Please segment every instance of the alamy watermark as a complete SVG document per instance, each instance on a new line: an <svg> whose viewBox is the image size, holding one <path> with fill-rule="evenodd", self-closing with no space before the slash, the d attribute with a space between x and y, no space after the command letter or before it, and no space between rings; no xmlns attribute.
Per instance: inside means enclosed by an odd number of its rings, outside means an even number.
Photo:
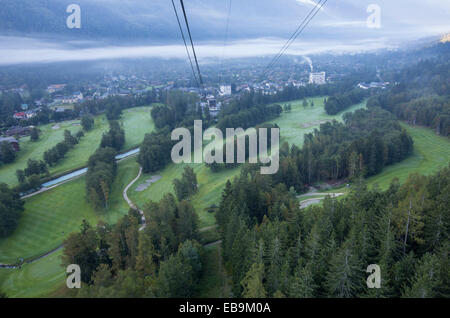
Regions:
<svg viewBox="0 0 450 318"><path fill-rule="evenodd" d="M70 264L66 269L66 273L68 273L69 274L66 281L66 284L69 289L77 288L77 289L81 288L81 270L79 265L75 264Z"/></svg>
<svg viewBox="0 0 450 318"><path fill-rule="evenodd" d="M381 28L381 7L377 4L370 4L367 8L367 13L370 13L369 17L368 17L366 22L368 28L377 29Z"/></svg>
<svg viewBox="0 0 450 318"><path fill-rule="evenodd" d="M270 128L270 156L268 153L268 128L259 128L258 131L254 128L249 128L245 131L241 128L226 128L226 157L225 162L230 164L246 162L246 137L249 140L248 145L248 162L255 164L259 162L267 166L261 166L260 170L261 174L274 174L278 172L279 166L279 144L280 132L279 128ZM224 163L224 156L223 152L224 144L223 134L221 130L217 128L208 128L203 134L202 124L202 120L194 120L194 127L193 150L191 132L186 128L177 128L172 131L171 138L174 142L182 139L172 148L171 155L172 161L177 164L182 163ZM203 141L211 141L214 136L214 141L209 143L203 150ZM235 162L235 144L237 147L237 162ZM234 142L237 137L237 143Z"/></svg>
<svg viewBox="0 0 450 318"><path fill-rule="evenodd" d="M71 14L67 17L66 24L69 29L80 29L81 27L81 9L79 5L75 4L71 4L67 7L66 12Z"/></svg>
<svg viewBox="0 0 450 318"><path fill-rule="evenodd" d="M367 267L366 272L370 274L366 281L367 287L371 289L376 288L378 289L381 288L381 270L379 265L375 264L371 264Z"/></svg>

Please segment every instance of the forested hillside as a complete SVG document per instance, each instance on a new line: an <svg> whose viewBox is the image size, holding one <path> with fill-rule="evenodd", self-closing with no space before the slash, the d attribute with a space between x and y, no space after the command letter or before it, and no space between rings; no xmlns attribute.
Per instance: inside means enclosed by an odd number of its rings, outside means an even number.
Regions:
<svg viewBox="0 0 450 318"><path fill-rule="evenodd" d="M394 180L389 189L383 192L375 188L368 190L362 180L344 200L326 199L323 205L300 210L294 193L288 190L284 184L279 184L270 176L262 176L254 171L246 171L232 182L228 182L223 194L217 218L223 243L224 260L233 277L233 292L235 296L250 297L448 297L450 292L450 261L449 257L450 245L448 236L450 224L449 196L450 190L450 166L433 176L411 175L407 182L401 186ZM381 289L368 289L366 285L366 269L369 264L378 264L381 268Z"/></svg>
<svg viewBox="0 0 450 318"><path fill-rule="evenodd" d="M138 231L140 219L139 213L132 210L115 225L101 223L94 227L85 222L81 227L81 232L71 234L65 243L63 259L63 264L79 264L83 269L82 279L83 287L77 293L77 297L192 297L202 270L202 247L194 240L198 240L197 225L197 216L192 206L186 201L177 202L174 196L170 194L165 196L159 203L149 202L145 209L147 227L142 232Z"/></svg>
<svg viewBox="0 0 450 318"><path fill-rule="evenodd" d="M450 65L449 61L450 53L450 44L442 44L440 49L445 50L439 59L424 60L415 65L407 67L400 72L390 75L398 84L386 92L370 98L367 104L368 107L381 107L392 112L400 119L404 120L413 125L421 125L429 127L435 130L438 135L450 136L450 84L448 80L450 73Z"/></svg>
<svg viewBox="0 0 450 318"><path fill-rule="evenodd" d="M379 108L374 108L370 110L358 110L353 113L345 113L343 124L336 121L323 124L311 134L306 134L302 150L295 146L290 147L286 144L282 145L280 152L280 170L274 177L278 182L283 183L288 187L293 187L300 192L306 189L309 184L322 181L370 176L379 173L384 167L405 159L411 152L413 148L413 142L410 136L400 126L398 122L392 114Z"/></svg>
<svg viewBox="0 0 450 318"><path fill-rule="evenodd" d="M431 176L413 175L401 186L394 180L389 189L383 192L375 188L368 190L362 179L344 200L326 199L323 205L300 210L295 194L282 184L278 184L272 176L259 174L255 166L245 166L240 176L225 185L217 215L225 265L232 275L232 292L235 297L448 297L450 292L449 219L450 166ZM194 294L205 266L202 247L194 241L198 239L196 212L187 201L177 202L173 195L166 195L159 203L151 202L145 208L147 226L144 231L138 232L140 217L132 211L113 226L102 223L95 228L84 222L79 233L74 233L66 240L63 259L64 264L76 263L83 267L82 282L87 285L75 293L80 297L189 297ZM378 264L381 269L381 289L366 288L366 269L369 264Z"/></svg>

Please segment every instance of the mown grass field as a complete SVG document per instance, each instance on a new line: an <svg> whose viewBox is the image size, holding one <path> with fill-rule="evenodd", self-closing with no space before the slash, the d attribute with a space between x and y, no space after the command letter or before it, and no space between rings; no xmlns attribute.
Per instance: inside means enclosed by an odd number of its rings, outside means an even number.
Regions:
<svg viewBox="0 0 450 318"><path fill-rule="evenodd" d="M17 262L20 258L29 259L43 254L59 246L70 233L78 230L83 220L86 220L92 224L97 224L100 219L110 223L116 222L119 217L127 213L129 208L122 195L122 191L128 183L132 181L137 175L139 168L133 157L119 163L118 175L115 180L108 209L101 211L95 211L87 202L85 198L85 180L84 176L43 193L25 200L25 210L17 228L11 236L0 240L0 262L9 264Z"/></svg>
<svg viewBox="0 0 450 318"><path fill-rule="evenodd" d="M84 177L27 200L25 213L17 231L6 241L0 241L0 262L14 261L19 257L29 257L41 254L59 245L63 239L62 230L67 234L78 229L83 217L94 224L100 219L113 223L122 215L128 211L128 207L122 197L122 190L137 174L139 167L135 160L131 158L119 163L119 173L115 182L108 212L97 214L88 207L84 199ZM64 283L64 269L59 266L58 252L31 264L24 265L22 269L10 270L0 269L0 288L10 296L37 296L54 294ZM323 97L313 98L315 106L303 108L302 101L291 101L292 111L284 114L270 122L277 123L281 128L282 139L299 145L303 144L303 135L319 127L321 121L342 118L342 114L335 116L327 116L323 108ZM192 197L191 201L199 216L200 228L215 224L214 213L207 212L207 208L214 204L218 205L226 181L239 174L240 168L213 173L203 164L191 164L197 176L199 187L198 193ZM173 192L173 180L180 177L185 165L170 164L163 170L142 176L128 191L129 198L141 207L150 200L159 201L165 193ZM216 297L228 293L217 290L224 280L220 277L217 257L218 245L207 248L207 259L205 272L200 285L204 287L198 296ZM128 113L125 109L124 117L133 114L138 114L136 123L129 121L128 129L125 121L127 145L136 128L144 124L139 121L150 119L148 111ZM136 188L152 176L162 176L162 178L142 192L135 192ZM363 102L347 110L351 111L366 106ZM136 140L143 138L143 134L136 132ZM61 211L55 212L55 207L65 207ZM14 251L21 243L23 250ZM32 242L37 237L41 242ZM38 273L45 273L41 279Z"/></svg>
<svg viewBox="0 0 450 318"><path fill-rule="evenodd" d="M39 160L43 159L43 153L53 147L64 139L63 134L66 129L70 131L74 134L81 129L80 120L76 120L59 123L54 123L38 127L41 131L39 142L31 142L29 137L20 138L20 143L21 151L17 153L17 157L14 163L0 166L0 181L13 186L18 184L15 173L17 169L24 169L29 158ZM107 131L109 126L105 116L96 116L94 128L90 131L85 133L79 144L69 151L64 159L60 160L56 166L48 168L51 174L57 174L80 167L85 166L89 157L97 148L100 143L103 133ZM137 147L143 140L145 133L151 132L154 128L154 125L150 115L150 107L139 107L125 110L124 109L121 121L125 130L126 140L124 150L128 150ZM55 126L60 128L54 130Z"/></svg>
<svg viewBox="0 0 450 318"><path fill-rule="evenodd" d="M320 126L320 122L333 119L342 120L343 113L365 107L365 102L354 106L343 112L335 116L331 116L327 115L324 109L324 97L318 97L307 100L309 104L313 101L315 106L303 108L301 100L286 102L291 104L292 108L292 112L284 112L277 118L267 123L276 123L280 126L282 141L286 141L300 145L303 143L303 138L304 134L309 133ZM199 216L201 228L215 224L215 220L214 213L206 212L207 208L214 204L218 205L222 191L225 185L227 180L231 180L239 174L240 168L225 170L215 173L211 172L204 164L190 164L197 176L199 184L199 192L190 199ZM128 194L131 200L136 203L141 207L150 200L155 201L159 201L165 193L174 193L173 186L173 180L180 177L186 164L169 164L165 169L151 174L143 174L137 182L130 189ZM162 178L142 192L135 192L136 188L147 180L152 176L161 176Z"/></svg>
<svg viewBox="0 0 450 318"><path fill-rule="evenodd" d="M0 290L8 295L8 297L45 297L53 293L64 286L66 274L65 275L65 270L61 265L61 259L62 251L60 250L34 263L24 265L21 269L0 269Z"/></svg>
<svg viewBox="0 0 450 318"><path fill-rule="evenodd" d="M414 140L414 149L413 154L401 162L387 167L379 174L368 179L368 185L373 187L376 183L382 189L387 189L394 178L397 177L401 183L405 181L410 173L420 173L425 175L429 175L437 171L450 163L450 139L448 138L436 135L431 129L417 126L411 126L401 122L402 127L405 128Z"/></svg>
<svg viewBox="0 0 450 318"><path fill-rule="evenodd" d="M150 201L158 201L167 193L174 193L173 184L173 180L181 177L183 170L186 165L190 165L194 170L197 176L197 180L199 184L199 191L190 200L196 211L199 216L200 228L215 224L215 220L214 213L207 212L206 209L215 203L217 204L223 189L227 180L232 179L234 176L239 174L240 168L223 170L219 172L214 173L203 164L169 164L165 169L151 174L143 174L129 190L128 195L131 200L139 205L141 208ZM162 178L148 187L148 188L141 192L137 192L136 188L147 180L152 176L161 176Z"/></svg>
<svg viewBox="0 0 450 318"><path fill-rule="evenodd" d="M127 150L132 149L137 147L141 144L144 139L145 134L153 131L155 127L152 119L150 115L150 111L151 107L145 106L147 107L138 107L124 110L121 122L123 123L123 127L125 131L126 139L124 148Z"/></svg>
<svg viewBox="0 0 450 318"><path fill-rule="evenodd" d="M305 108L302 100L298 100L282 103L279 104L283 106L287 104L291 104L292 110L289 112L283 112L280 117L270 121L267 123L276 123L280 128L281 142L287 141L290 144L295 144L298 146L302 146L303 142L303 136L314 131L314 129L318 129L321 123L333 120L342 121L343 114L347 112L352 112L358 109L366 107L366 101L353 106L334 116L331 116L326 113L324 109L324 97L306 98L309 106L314 101L314 107L308 106Z"/></svg>

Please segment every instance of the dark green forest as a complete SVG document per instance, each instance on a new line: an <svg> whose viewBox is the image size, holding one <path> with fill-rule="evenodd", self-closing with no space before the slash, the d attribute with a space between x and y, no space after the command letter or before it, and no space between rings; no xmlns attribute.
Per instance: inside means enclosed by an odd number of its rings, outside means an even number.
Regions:
<svg viewBox="0 0 450 318"><path fill-rule="evenodd" d="M448 297L450 290L449 225L450 166L429 177L413 173L402 186L394 179L388 190L382 191L375 187L369 190L361 178L350 194L341 200L327 198L322 206L315 206L301 210L294 192L268 175L260 175L256 166L246 165L239 176L227 183L216 215L222 242L224 264L232 276L232 296L239 297ZM78 297L191 297L197 289L204 267L203 249L198 243L197 216L192 206L186 201L178 201L169 193L159 203L149 202L144 209L148 226L139 233L139 216L132 212L113 226L102 223L94 227L84 222L80 232L71 234L65 243L63 263L83 266L82 282L88 286L78 290ZM366 288L366 267L375 263L381 267L381 289Z"/></svg>
<svg viewBox="0 0 450 318"><path fill-rule="evenodd" d="M323 205L300 210L295 194L269 176L262 176L252 171L243 173L231 183L227 183L217 215L223 246L224 260L233 277L233 294L238 297L448 297L450 291L449 250L450 213L449 206L450 166L432 176L413 175L401 186L395 179L387 191L382 191L377 188L367 189L362 179L354 188L351 193L342 200L326 199ZM368 289L366 285L366 269L369 264L378 264L381 268L381 289Z"/></svg>
<svg viewBox="0 0 450 318"><path fill-rule="evenodd" d="M310 184L329 180L352 179L374 175L382 171L383 167L387 166L405 159L413 151L413 141L391 113L378 108L367 110L362 109L344 115L344 124L336 121L320 125L320 130L315 129L313 133L305 135L303 147L300 149L295 145L291 147L285 143L280 148L280 170L273 176L278 182L283 183L288 187L294 187L296 191L303 192Z"/></svg>
<svg viewBox="0 0 450 318"><path fill-rule="evenodd" d="M65 242L63 264L78 264L83 267L82 282L87 285L80 289L77 296L82 297L191 297L196 290L198 281L202 272L204 260L202 246L198 243L197 216L192 206L186 201L177 202L173 195L167 194L159 203L149 202L144 209L146 217L146 228L142 231L138 232L140 217L132 210L116 224L112 225L101 223L94 227L86 223L82 225L80 232L71 234Z"/></svg>
<svg viewBox="0 0 450 318"><path fill-rule="evenodd" d="M4 183L0 183L0 237L6 237L10 235L16 228L23 211L24 202L20 198L18 191L11 189Z"/></svg>
<svg viewBox="0 0 450 318"><path fill-rule="evenodd" d="M448 60L449 55L448 53L439 59L421 61L415 65L406 67L405 69L392 75L393 79L399 83L386 92L374 96L368 100L367 107L381 107L393 113L401 120L407 121L409 124L426 126L435 130L438 135L450 136L450 85L448 79L450 75L450 64Z"/></svg>
<svg viewBox="0 0 450 318"><path fill-rule="evenodd" d="M364 97L365 97L369 94L361 89L354 89L348 92L339 94L332 95L326 100L325 105L325 111L330 115L335 115L342 111L351 106L359 103L363 101Z"/></svg>

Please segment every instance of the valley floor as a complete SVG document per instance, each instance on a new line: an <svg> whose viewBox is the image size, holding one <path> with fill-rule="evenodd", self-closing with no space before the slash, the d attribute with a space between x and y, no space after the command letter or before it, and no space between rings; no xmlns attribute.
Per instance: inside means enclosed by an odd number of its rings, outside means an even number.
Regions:
<svg viewBox="0 0 450 318"><path fill-rule="evenodd" d="M122 190L138 175L139 167L134 158L130 158L119 163L118 175L114 184L109 208L103 213L96 213L84 201L84 176L44 194L28 199L25 206L26 210L15 233L6 240L0 240L0 262L14 262L20 257L27 258L39 255L58 246L70 232L77 231L83 218L94 224L100 219L113 223L121 216L128 212L128 206L122 195ZM65 273L60 264L61 249L51 255L19 269L0 269L0 290L5 291L9 297L65 296L64 287ZM387 168L380 174L368 180L370 186L376 184L385 189L393 177L399 177L400 181L404 181L410 172L431 173L440 167L447 165L450 159L450 141L425 128L403 125L413 137L415 149L413 155L402 162ZM215 242L218 238L214 214L208 211L212 204L218 205L225 182L239 173L239 168L213 173L203 164L192 165L199 181L199 191L191 200L199 216L201 228L206 229L201 234L205 244ZM270 122L278 124L281 128L282 139L301 146L304 134L311 132L324 121L335 119L342 120L342 113L336 116L327 116L323 108L323 96L312 99L316 107L303 108L301 100L290 102L293 110L289 113L282 113L280 117ZM159 201L165 193L173 192L173 180L180 177L184 165L170 164L163 170L150 174L144 174L127 190L128 197L141 208L150 200ZM206 258L205 271L200 283L201 289L196 297L228 297L230 292L228 278L220 260L220 244L211 244L206 249ZM302 200L323 198L325 194L315 194ZM328 191L335 193L344 193L348 191L345 186L340 189ZM365 103L350 107L349 111L365 107Z"/></svg>

